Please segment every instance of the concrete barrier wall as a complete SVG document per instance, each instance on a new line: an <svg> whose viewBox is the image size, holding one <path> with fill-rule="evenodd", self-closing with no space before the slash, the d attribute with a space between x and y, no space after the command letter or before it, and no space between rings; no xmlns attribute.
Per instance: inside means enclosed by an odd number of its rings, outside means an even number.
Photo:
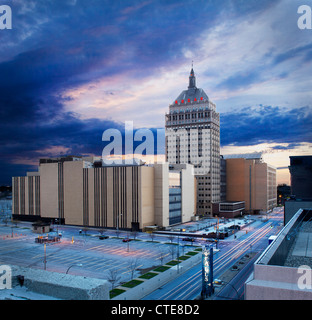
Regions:
<svg viewBox="0 0 312 320"><path fill-rule="evenodd" d="M156 276L148 280L145 280L144 282L133 288L129 289L125 292L113 298L112 300L140 300L145 296L151 293L158 288L164 285L168 282L175 279L193 267L197 264L201 262L202 255L200 251L199 253L184 261L179 264L179 270L177 266L172 267L166 271L160 273Z"/></svg>
<svg viewBox="0 0 312 320"><path fill-rule="evenodd" d="M105 280L72 275L29 268L16 266L11 266L12 270L12 286L19 286L18 276L23 276L24 280L23 284L29 291L64 300L109 300L109 283Z"/></svg>

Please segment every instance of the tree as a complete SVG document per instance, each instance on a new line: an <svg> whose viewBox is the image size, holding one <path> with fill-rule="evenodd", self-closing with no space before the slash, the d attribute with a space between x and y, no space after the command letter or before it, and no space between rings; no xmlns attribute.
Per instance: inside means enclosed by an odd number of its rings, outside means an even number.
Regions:
<svg viewBox="0 0 312 320"><path fill-rule="evenodd" d="M165 258L167 254L165 252L162 248L161 250L160 248L159 255L160 264L163 265L164 258Z"/></svg>
<svg viewBox="0 0 312 320"><path fill-rule="evenodd" d="M177 250L176 245L170 245L169 248L169 253L171 254L172 258L173 260L174 258L174 257L177 252Z"/></svg>
<svg viewBox="0 0 312 320"><path fill-rule="evenodd" d="M121 275L119 274L117 269L109 269L108 274L106 277L109 282L111 283L112 287L113 290L115 288L115 284L120 281L121 277Z"/></svg>
<svg viewBox="0 0 312 320"><path fill-rule="evenodd" d="M129 264L127 268L129 270L130 274L131 281L133 279L135 271L136 271L139 266L139 258L133 258L135 259L131 259Z"/></svg>
<svg viewBox="0 0 312 320"><path fill-rule="evenodd" d="M155 236L155 235L152 231L149 235L153 243Z"/></svg>
<svg viewBox="0 0 312 320"><path fill-rule="evenodd" d="M135 230L131 232L132 235L134 240L135 240L138 234L139 233Z"/></svg>
<svg viewBox="0 0 312 320"><path fill-rule="evenodd" d="M115 234L116 232L116 237L119 238L120 232L121 231L117 228L116 227Z"/></svg>

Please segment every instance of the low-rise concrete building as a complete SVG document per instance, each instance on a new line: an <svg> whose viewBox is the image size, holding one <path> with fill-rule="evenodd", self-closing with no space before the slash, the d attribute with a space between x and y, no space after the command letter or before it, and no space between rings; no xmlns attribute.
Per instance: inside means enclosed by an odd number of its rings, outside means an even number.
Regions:
<svg viewBox="0 0 312 320"><path fill-rule="evenodd" d="M214 215L225 218L233 218L238 216L242 216L242 214L245 208L245 202L243 201L226 201L214 204L213 205L213 211Z"/></svg>
<svg viewBox="0 0 312 320"><path fill-rule="evenodd" d="M11 280L10 287L0 291L0 300L110 300L109 291L110 285L108 281L101 279L60 273L14 265L10 265L10 274Z"/></svg>

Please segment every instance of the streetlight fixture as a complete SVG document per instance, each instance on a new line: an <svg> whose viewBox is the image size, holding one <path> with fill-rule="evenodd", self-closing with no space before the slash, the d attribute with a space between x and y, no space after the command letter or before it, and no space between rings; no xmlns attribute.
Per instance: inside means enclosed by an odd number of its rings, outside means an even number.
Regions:
<svg viewBox="0 0 312 320"><path fill-rule="evenodd" d="M44 266L44 270L46 270L46 262L47 264L46 255L46 244L44 244L44 261L43 259Z"/></svg>
<svg viewBox="0 0 312 320"><path fill-rule="evenodd" d="M118 239L119 237L119 215L121 216L121 219L123 214L121 212L120 214L118 212L116 218L117 221L116 226L116 231Z"/></svg>
<svg viewBox="0 0 312 320"><path fill-rule="evenodd" d="M68 267L67 271L66 272L67 275L69 271L72 267L76 266L81 267L82 267L82 264L80 263L78 264L74 264Z"/></svg>

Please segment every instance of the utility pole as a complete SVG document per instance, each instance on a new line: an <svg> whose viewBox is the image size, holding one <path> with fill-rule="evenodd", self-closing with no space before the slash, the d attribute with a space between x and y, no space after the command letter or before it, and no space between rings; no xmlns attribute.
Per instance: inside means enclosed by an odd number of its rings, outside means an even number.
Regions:
<svg viewBox="0 0 312 320"><path fill-rule="evenodd" d="M44 262L43 260L44 264L44 270L46 270L46 262L47 264L46 257L46 244L44 244Z"/></svg>

